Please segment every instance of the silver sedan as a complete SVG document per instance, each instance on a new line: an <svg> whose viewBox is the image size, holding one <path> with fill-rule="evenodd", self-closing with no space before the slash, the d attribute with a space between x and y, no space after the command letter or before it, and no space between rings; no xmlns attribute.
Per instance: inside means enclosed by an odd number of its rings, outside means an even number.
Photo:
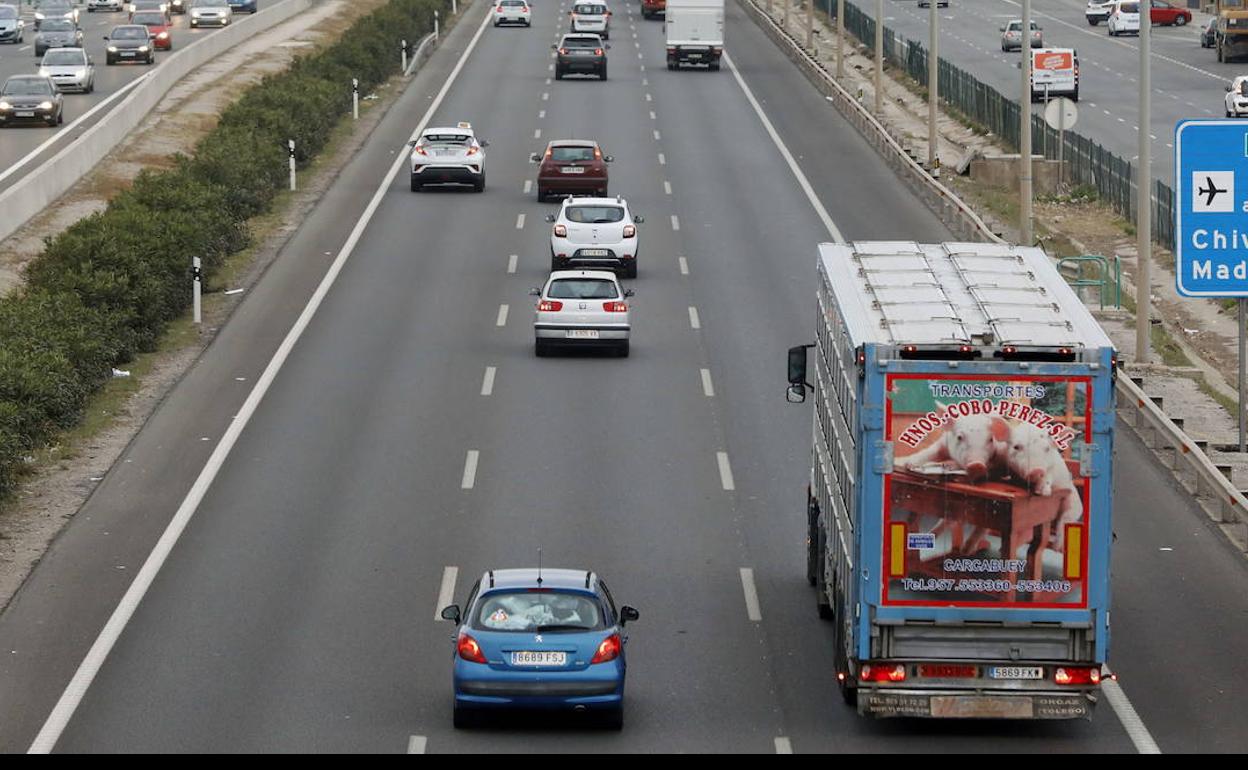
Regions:
<svg viewBox="0 0 1248 770"><path fill-rule="evenodd" d="M95 71L91 57L81 48L55 48L44 54L39 71L40 75L50 78L60 91L79 91L83 93L93 93Z"/></svg>
<svg viewBox="0 0 1248 770"><path fill-rule="evenodd" d="M1021 19L1015 19L1000 28L1001 34L1001 51L1022 50L1022 23ZM1043 48L1042 28L1032 21L1031 26L1031 48Z"/></svg>
<svg viewBox="0 0 1248 770"><path fill-rule="evenodd" d="M631 325L627 298L632 296L632 290L623 290L614 273L606 271L569 270L552 272L543 288L535 288L530 293L539 298L535 318L535 352L537 356L546 356L553 347L605 347L613 349L619 356L628 357Z"/></svg>

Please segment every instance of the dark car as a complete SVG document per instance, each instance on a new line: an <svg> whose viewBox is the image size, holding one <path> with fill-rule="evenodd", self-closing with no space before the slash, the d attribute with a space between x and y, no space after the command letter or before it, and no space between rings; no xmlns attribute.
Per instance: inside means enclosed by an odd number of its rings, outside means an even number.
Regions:
<svg viewBox="0 0 1248 770"><path fill-rule="evenodd" d="M147 28L141 25L120 25L113 28L110 35L103 37L108 43L106 51L106 64L110 65L123 61L141 61L151 65L155 61L153 40Z"/></svg>
<svg viewBox="0 0 1248 770"><path fill-rule="evenodd" d="M558 52L555 67L555 79L562 79L565 74L579 73L584 74L595 74L602 80L607 79L607 59L606 52L609 48L597 34L565 34L559 43L551 47Z"/></svg>
<svg viewBox="0 0 1248 770"><path fill-rule="evenodd" d="M530 159L540 163L537 184L537 199L542 202L550 195L564 194L593 195L605 198L608 194L608 175L607 166L614 158L604 155L596 140L557 140L549 143L543 155L533 154Z"/></svg>
<svg viewBox="0 0 1248 770"><path fill-rule="evenodd" d="M36 58L42 57L45 52L52 48L68 47L77 48L83 46L83 32L69 19L47 19L42 24L35 38L34 49Z"/></svg>
<svg viewBox="0 0 1248 770"><path fill-rule="evenodd" d="M0 89L0 127L7 127L20 122L42 122L52 127L63 123L63 98L56 86L50 78L37 75L18 75L8 78Z"/></svg>
<svg viewBox="0 0 1248 770"><path fill-rule="evenodd" d="M228 0L228 4L234 13L240 13L245 12L251 14L257 13L258 7L258 0Z"/></svg>

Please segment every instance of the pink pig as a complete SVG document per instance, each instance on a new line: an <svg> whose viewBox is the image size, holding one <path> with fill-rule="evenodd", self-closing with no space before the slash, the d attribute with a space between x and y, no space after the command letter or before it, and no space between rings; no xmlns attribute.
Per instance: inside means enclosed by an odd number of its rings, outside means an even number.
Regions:
<svg viewBox="0 0 1248 770"><path fill-rule="evenodd" d="M1042 496L1051 496L1055 491L1068 490L1059 508L1059 524L1054 533L1054 541L1060 543L1064 525L1079 522L1083 515L1082 500L1060 451L1046 432L1030 424L1020 423L1011 428L1006 458L1010 471L1020 479L1026 481L1035 494Z"/></svg>
<svg viewBox="0 0 1248 770"><path fill-rule="evenodd" d="M900 468L913 469L932 463L951 461L959 468L965 471L969 480L976 481L986 478L992 471L1005 471L1005 451L1010 435L1010 425L1002 418L994 415L974 414L957 418L946 424L943 434L932 444L920 451L899 460ZM937 411L943 416L947 411L947 406L938 402Z"/></svg>

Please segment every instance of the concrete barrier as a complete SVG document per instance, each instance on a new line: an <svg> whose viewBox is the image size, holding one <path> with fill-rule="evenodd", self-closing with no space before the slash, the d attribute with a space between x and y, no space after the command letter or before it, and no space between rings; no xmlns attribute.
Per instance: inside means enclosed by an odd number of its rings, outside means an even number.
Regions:
<svg viewBox="0 0 1248 770"><path fill-rule="evenodd" d="M0 220L0 239L6 238L68 190L119 144L148 114L173 86L198 67L258 33L276 25L309 8L314 0L283 0L197 41L174 53L140 78L142 82L131 90L128 96L95 124L57 153L0 194L0 209L5 215Z"/></svg>

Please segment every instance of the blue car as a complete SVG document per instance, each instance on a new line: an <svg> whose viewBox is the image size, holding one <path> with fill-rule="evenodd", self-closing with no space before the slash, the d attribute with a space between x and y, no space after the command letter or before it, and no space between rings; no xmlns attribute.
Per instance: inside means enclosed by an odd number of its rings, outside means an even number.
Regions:
<svg viewBox="0 0 1248 770"><path fill-rule="evenodd" d="M256 13L258 9L258 0L228 0L228 5L234 13L246 12L250 14Z"/></svg>
<svg viewBox="0 0 1248 770"><path fill-rule="evenodd" d="M596 712L608 728L621 729L623 722L623 701L626 669L624 625L639 618L638 610L628 606L617 608L608 588L592 571L559 569L511 569L489 571L473 586L462 614L459 605L445 606L440 616L459 625L454 654L454 727L467 727L486 709L533 709Z"/></svg>

